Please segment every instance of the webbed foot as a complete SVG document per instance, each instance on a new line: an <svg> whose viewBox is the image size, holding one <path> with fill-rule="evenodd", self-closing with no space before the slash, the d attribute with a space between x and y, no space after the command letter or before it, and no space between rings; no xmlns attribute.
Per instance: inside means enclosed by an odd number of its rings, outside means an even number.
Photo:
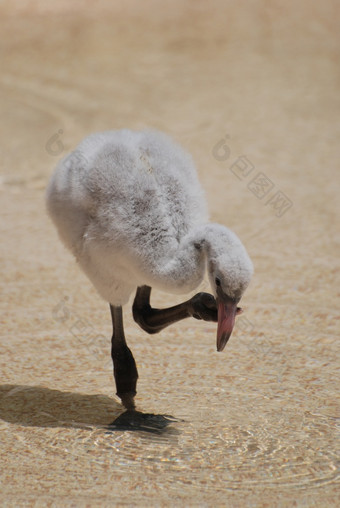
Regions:
<svg viewBox="0 0 340 508"><path fill-rule="evenodd" d="M190 310L192 317L200 320L217 322L217 306L216 301L213 295L204 292L200 292L193 296L189 301L190 306Z"/></svg>

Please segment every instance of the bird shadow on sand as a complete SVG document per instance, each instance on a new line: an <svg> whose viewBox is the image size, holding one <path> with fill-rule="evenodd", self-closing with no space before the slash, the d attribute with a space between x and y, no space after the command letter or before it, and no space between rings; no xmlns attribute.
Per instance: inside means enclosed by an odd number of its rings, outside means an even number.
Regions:
<svg viewBox="0 0 340 508"><path fill-rule="evenodd" d="M39 386L13 385L0 385L0 419L10 423L35 427L88 429L101 428L109 433L117 431L135 431L163 434L167 432L177 433L176 429L169 427L171 423L180 421L168 415L158 415L145 413L138 411L123 411L122 406L110 397L103 395L89 395L72 392L64 392Z"/></svg>

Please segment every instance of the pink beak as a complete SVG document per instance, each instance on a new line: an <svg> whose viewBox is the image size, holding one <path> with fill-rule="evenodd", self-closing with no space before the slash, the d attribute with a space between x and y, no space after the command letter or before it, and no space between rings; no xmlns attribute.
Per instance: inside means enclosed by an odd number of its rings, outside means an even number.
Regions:
<svg viewBox="0 0 340 508"><path fill-rule="evenodd" d="M239 308L235 302L231 301L225 302L219 299L218 300L218 316L217 339L217 352L222 352L230 337L233 330L236 314L242 313L242 309Z"/></svg>

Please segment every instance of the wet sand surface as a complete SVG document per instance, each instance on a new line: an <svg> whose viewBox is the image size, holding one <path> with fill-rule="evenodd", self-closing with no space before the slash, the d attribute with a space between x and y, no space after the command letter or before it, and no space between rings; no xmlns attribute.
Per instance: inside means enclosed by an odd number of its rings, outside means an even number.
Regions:
<svg viewBox="0 0 340 508"><path fill-rule="evenodd" d="M1 333L0 438L1 442L0 503L4 506L339 506L338 432L339 314L339 74L339 7L336 1L267 2L175 1L118 2L81 2L5 1L0 5L1 55L0 103L1 119ZM59 240L44 208L44 189L56 162L90 132L127 127L138 129L151 126L169 133L193 154L209 204L212 220L229 226L240 236L255 263L255 276L241 304L245 311L238 319L232 336L223 354L215 351L216 324L187 320L150 337L133 322L130 304L124 311L126 334L139 368L137 410L147 413L173 416L175 420L153 432L143 426L135 431L106 427L124 412L115 394L110 356L110 312ZM156 306L169 306L185 298L154 291L152 300Z"/></svg>

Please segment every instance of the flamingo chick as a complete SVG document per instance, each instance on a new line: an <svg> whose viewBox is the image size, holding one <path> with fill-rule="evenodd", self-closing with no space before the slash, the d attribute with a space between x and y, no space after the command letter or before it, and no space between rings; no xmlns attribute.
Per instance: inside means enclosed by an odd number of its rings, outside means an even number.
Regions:
<svg viewBox="0 0 340 508"><path fill-rule="evenodd" d="M113 329L111 350L117 393L126 409L133 409L138 375L134 358L126 343L123 326L122 306L127 303L132 292L136 291L133 307L133 317L142 329L153 335L168 325L188 317L217 322L217 350L222 351L232 333L235 317L241 310L237 305L251 278L253 270L252 262L238 237L224 226L208 222L205 200L191 156L163 133L148 130L142 131L120 130L93 134L84 139L73 152L59 163L47 187L47 208L62 241L72 252L83 270L100 294L110 305ZM184 293L194 290L202 281L206 267L214 296L207 293L199 293L184 303L162 310L150 307L151 286L172 293Z"/></svg>

